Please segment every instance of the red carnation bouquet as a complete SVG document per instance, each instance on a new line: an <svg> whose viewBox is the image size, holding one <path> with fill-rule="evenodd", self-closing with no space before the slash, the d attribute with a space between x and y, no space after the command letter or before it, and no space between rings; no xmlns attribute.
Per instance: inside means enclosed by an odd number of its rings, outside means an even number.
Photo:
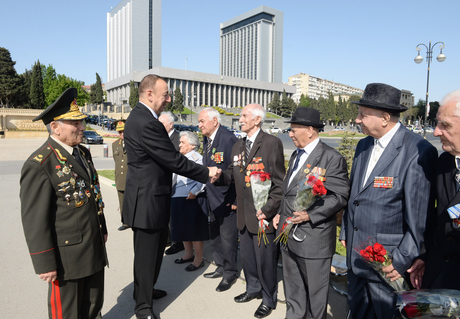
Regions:
<svg viewBox="0 0 460 319"><path fill-rule="evenodd" d="M256 213L266 204L271 186L271 174L260 171L253 171L250 175L252 195ZM266 245L269 243L265 231L268 227L269 223L263 219L258 221L259 226L258 229L258 242L260 247L261 238L263 238L264 244Z"/></svg>
<svg viewBox="0 0 460 319"><path fill-rule="evenodd" d="M318 199L327 194L327 191L321 179L315 174L309 174L306 178L300 185L296 197L294 201L294 211L298 212L305 211ZM281 228L280 233L275 240L285 245L287 242L289 234L293 225L292 221L292 217L288 217L283 224ZM298 226L297 224L293 232L293 238L297 241L303 241L305 238L301 239L295 236L295 231Z"/></svg>
<svg viewBox="0 0 460 319"><path fill-rule="evenodd" d="M460 317L460 291L451 289L423 289L421 290L417 290L394 292L397 296L396 307L396 312L394 318L425 318L442 317L447 318L451 317L458 318Z"/></svg>
<svg viewBox="0 0 460 319"><path fill-rule="evenodd" d="M396 291L405 291L409 290L409 287L405 280L401 277L395 281L391 281L391 279L386 277L386 273L382 272L382 268L392 264L393 260L391 255L384 247L384 246L376 242L374 244L370 244L363 249L359 248L355 249L359 254L364 262L378 272L381 277L388 284ZM366 244L360 246L364 247Z"/></svg>

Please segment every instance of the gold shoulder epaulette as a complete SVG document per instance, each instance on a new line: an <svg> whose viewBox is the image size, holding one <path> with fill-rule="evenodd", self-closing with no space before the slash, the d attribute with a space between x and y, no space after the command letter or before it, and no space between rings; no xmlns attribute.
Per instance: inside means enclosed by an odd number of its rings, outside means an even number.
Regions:
<svg viewBox="0 0 460 319"><path fill-rule="evenodd" d="M32 155L31 160L41 164L47 159L52 152L52 151L51 147L47 146L46 146L41 149L34 155Z"/></svg>

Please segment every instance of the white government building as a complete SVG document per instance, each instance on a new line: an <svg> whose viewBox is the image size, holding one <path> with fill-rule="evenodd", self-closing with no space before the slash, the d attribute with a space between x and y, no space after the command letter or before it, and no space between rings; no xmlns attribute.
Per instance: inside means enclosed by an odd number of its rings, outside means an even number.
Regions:
<svg viewBox="0 0 460 319"><path fill-rule="evenodd" d="M246 56L247 60L244 65L258 64L252 77L243 76L249 73L224 73L220 75L161 67L161 0L123 0L107 14L107 82L105 86L107 94L107 102L119 105L127 103L130 95L129 81L134 81L137 86L144 76L151 74L155 74L165 78L168 82L171 92L178 86L184 97L184 106L198 106L202 105L232 107L244 106L250 103L258 103L266 108L276 91L281 97L284 89L290 98L295 92L295 87L281 83L282 62L282 12L263 6L221 24L221 29L239 25L253 30L251 37L243 46L237 43L229 42L221 39L221 59L222 57L222 42L234 45L234 53L241 52L236 59L235 65L242 62L241 58ZM255 52L254 61L247 54L248 45ZM232 57L226 56L227 63L234 64ZM265 36L269 36L273 40L266 41ZM276 43L273 41L276 33Z"/></svg>

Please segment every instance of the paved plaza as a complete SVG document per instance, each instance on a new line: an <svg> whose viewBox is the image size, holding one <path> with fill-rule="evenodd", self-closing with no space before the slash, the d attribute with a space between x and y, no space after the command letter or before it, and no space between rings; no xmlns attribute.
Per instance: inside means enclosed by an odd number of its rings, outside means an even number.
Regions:
<svg viewBox="0 0 460 319"><path fill-rule="evenodd" d="M22 165L29 155L43 143L45 139L0 139L0 187L2 194L0 205L1 222L0 227L1 254L0 265L2 272L0 283L0 318L19 318L26 317L47 318L47 284L41 281L34 272L25 241L20 218L19 179ZM161 273L156 288L166 290L168 295L164 298L154 302L154 312L163 319L218 318L252 318L261 300L253 300L245 304L236 304L232 298L245 291L244 275L226 292L215 292L220 279L205 279L201 274L215 270L215 266L206 261L206 266L194 272L186 272L183 265L175 265L173 260L182 256L179 254L164 257ZM104 319L125 319L136 318L133 312L134 302L132 298L133 286L133 273L132 269L133 257L132 232L128 230L121 232L116 230L120 225L120 217L117 212L118 202L116 191L109 180L101 179L103 199L106 205L105 212L109 233L107 245L110 267L106 269L105 299L102 313ZM328 318L346 318L347 311L346 298L331 289L328 310ZM109 157L103 157L103 145L90 145L95 165L98 170L115 168L111 153L111 138L105 140L109 148ZM286 305L280 302L268 318L281 319L285 317ZM279 300L284 300L282 277L282 270L278 269ZM346 290L344 277L331 278L339 288ZM207 261L212 261L210 244L206 241L204 255Z"/></svg>

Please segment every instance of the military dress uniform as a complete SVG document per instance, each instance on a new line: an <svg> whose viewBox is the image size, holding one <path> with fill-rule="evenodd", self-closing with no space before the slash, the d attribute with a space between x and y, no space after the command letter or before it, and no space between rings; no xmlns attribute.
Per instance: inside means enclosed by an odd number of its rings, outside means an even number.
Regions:
<svg viewBox="0 0 460 319"><path fill-rule="evenodd" d="M127 160L127 156L126 151L124 147L124 142L122 138L118 138L112 145L113 158L115 162L115 182L119 200L120 215L122 213L123 199L125 188L127 171L128 169ZM120 124L117 124L117 132L120 126ZM124 129L124 122L123 124L123 131Z"/></svg>
<svg viewBox="0 0 460 319"><path fill-rule="evenodd" d="M102 199L98 177L89 150L80 145L74 146L75 157L67 151L71 146L65 147L50 136L46 142L24 163L21 173L20 186L21 211L24 233L34 268L37 274L43 274L57 270L57 279L49 284L49 318L101 318L100 312L103 302L104 278L104 268L108 263L105 245L106 223L103 212L104 204ZM42 120L47 124L57 117L47 109L58 107L72 97L76 97L76 89L72 88L64 92L59 99L43 112L52 114L52 120ZM81 120L75 114L64 119ZM75 113L79 109L74 106L68 113ZM36 119L41 119L41 115Z"/></svg>

